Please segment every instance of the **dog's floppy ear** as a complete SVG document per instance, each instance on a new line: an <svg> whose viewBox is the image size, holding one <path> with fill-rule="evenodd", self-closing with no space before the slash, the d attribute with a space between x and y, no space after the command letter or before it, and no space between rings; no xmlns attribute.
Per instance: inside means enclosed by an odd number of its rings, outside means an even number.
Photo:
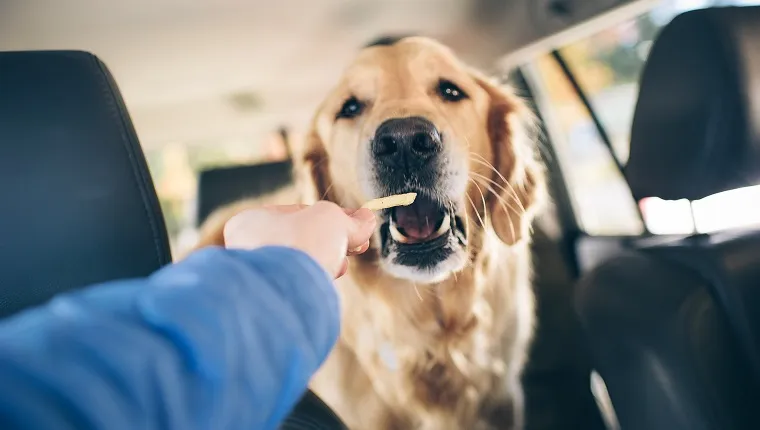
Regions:
<svg viewBox="0 0 760 430"><path fill-rule="evenodd" d="M499 239L506 244L512 245L529 236L529 231L532 220L545 200L546 186L545 172L537 157L534 142L531 142L530 130L532 126L533 116L526 105L508 88L499 85L475 73L476 82L488 93L490 100L487 122L488 134L492 146L493 160L488 160L495 168L490 178L487 202L490 222Z"/></svg>
<svg viewBox="0 0 760 430"><path fill-rule="evenodd" d="M323 143L316 129L316 125L314 123L306 136L305 143L302 154L296 157L296 174L298 185L304 200L302 203L311 204L319 200L333 200L330 191L332 181L329 172L329 160L327 152Z"/></svg>

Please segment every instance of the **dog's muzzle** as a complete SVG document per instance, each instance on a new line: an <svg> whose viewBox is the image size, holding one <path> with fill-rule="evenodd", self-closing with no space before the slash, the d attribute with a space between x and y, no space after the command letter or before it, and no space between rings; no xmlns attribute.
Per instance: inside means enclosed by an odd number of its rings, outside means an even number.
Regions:
<svg viewBox="0 0 760 430"><path fill-rule="evenodd" d="M457 213L457 208L450 198L447 169L448 161L442 134L430 120L416 116L386 120L378 127L371 143L371 154L374 173L374 186L378 195L390 195L411 192L417 193L417 198L412 205L384 211L380 231L382 246L381 254L390 264L426 271L434 271L467 245L464 224Z"/></svg>

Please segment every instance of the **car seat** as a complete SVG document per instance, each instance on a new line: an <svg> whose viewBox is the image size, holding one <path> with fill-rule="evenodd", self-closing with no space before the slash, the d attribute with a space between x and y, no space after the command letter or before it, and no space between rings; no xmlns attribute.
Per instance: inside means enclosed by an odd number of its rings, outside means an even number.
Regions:
<svg viewBox="0 0 760 430"><path fill-rule="evenodd" d="M57 294L105 281L146 276L172 261L165 224L143 152L119 91L106 66L92 54L70 51L0 52L0 198L4 202L0 228L0 319L45 302ZM282 426L286 430L344 429L338 418L313 393L308 392Z"/></svg>
<svg viewBox="0 0 760 430"><path fill-rule="evenodd" d="M118 89L103 63L93 56L82 52L61 51L57 52L0 52L0 198L4 202L0 225L0 319L23 309L44 303L56 294L92 284L122 278L146 276L172 261L165 224L142 150Z"/></svg>
<svg viewBox="0 0 760 430"><path fill-rule="evenodd" d="M625 250L595 267L581 279L575 301L593 352L594 365L606 384L622 429L663 430L727 430L760 428L760 417L755 408L760 386L760 227L716 233L638 241L635 249ZM630 157L624 173L636 200L651 197L694 200L739 187L760 184L760 7L732 7L699 10L681 14L665 27L653 45L640 82L640 90L632 127Z"/></svg>
<svg viewBox="0 0 760 430"><path fill-rule="evenodd" d="M213 211L228 204L247 198L253 198L277 191L293 183L293 165L291 160L284 160L251 165L244 165L206 169L200 173L198 181L197 214L197 225L200 226Z"/></svg>

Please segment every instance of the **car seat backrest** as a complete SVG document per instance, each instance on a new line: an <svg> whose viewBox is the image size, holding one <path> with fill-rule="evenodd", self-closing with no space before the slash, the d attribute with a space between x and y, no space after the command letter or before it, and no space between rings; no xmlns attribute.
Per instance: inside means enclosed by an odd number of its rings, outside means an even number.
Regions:
<svg viewBox="0 0 760 430"><path fill-rule="evenodd" d="M669 200L684 199L694 200L724 191L760 183L760 53L760 7L726 7L692 11L676 17L659 35L652 48L641 78L639 98L635 110L631 135L630 156L625 169L626 178L637 200L654 196Z"/></svg>
<svg viewBox="0 0 760 430"><path fill-rule="evenodd" d="M760 429L760 416L754 409L760 390L760 276L760 229L753 228L642 243L602 263L582 277L577 292L577 307L591 344L596 368L604 379L622 428L655 430ZM624 172L636 199L652 197L693 200L735 188L760 184L760 7L698 9L676 17L656 38L640 82L640 92L632 127L630 158Z"/></svg>
<svg viewBox="0 0 760 430"><path fill-rule="evenodd" d="M214 210L226 205L245 198L255 198L282 189L294 182L292 161L287 160L251 165L224 167L205 170L200 173L198 187L198 200L197 225L201 225Z"/></svg>
<svg viewBox="0 0 760 430"><path fill-rule="evenodd" d="M669 199L697 199L735 188L760 184L760 7L727 7L699 10L681 15L665 28L654 45L641 79L641 91L635 112L632 130L631 157L625 173L637 198L654 196ZM687 266L709 280L715 299L725 310L743 349L755 366L755 376L760 383L760 329L752 331L754 315L760 314L745 307L754 299L752 283L760 281L752 276L760 273L752 269L760 265L760 244L752 240L753 232L697 236L656 247L653 252L671 262ZM750 260L735 258L742 255L750 255Z"/></svg>
<svg viewBox="0 0 760 430"><path fill-rule="evenodd" d="M55 294L95 283L121 278L145 276L171 261L170 249L163 217L142 150L118 89L105 65L91 54L70 51L0 53L0 210L0 319L24 308L45 302Z"/></svg>
<svg viewBox="0 0 760 430"><path fill-rule="evenodd" d="M61 292L115 279L146 276L172 261L165 224L148 168L134 129L117 87L105 65L93 55L83 52L57 51L53 52L0 52L0 200L4 203L0 207L0 319L43 302ZM311 392L307 392L280 428L289 430L346 429L337 416ZM276 184L282 182L290 168L287 163L264 170L264 181L272 168Z"/></svg>

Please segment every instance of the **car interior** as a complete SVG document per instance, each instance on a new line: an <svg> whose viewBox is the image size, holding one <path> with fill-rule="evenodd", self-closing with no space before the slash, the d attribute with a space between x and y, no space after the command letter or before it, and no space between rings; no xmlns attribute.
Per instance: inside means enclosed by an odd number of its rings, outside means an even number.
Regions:
<svg viewBox="0 0 760 430"><path fill-rule="evenodd" d="M4 178L0 193L8 204L0 232L3 238L0 255L6 263L0 271L0 283L3 287L0 302L0 316L7 317L25 308L44 303L58 293L110 280L146 276L172 261L168 237L159 203L143 153L119 92L105 65L94 56L86 53L61 51L57 52L13 52L0 54L0 142L0 168Z"/></svg>
<svg viewBox="0 0 760 430"><path fill-rule="evenodd" d="M758 394L758 329L760 321L753 310L758 303L760 232L754 228L655 240L645 238L606 259L582 276L577 292L578 308L592 348L595 367L603 377L623 428L707 429L714 428L746 429L759 427L752 400ZM699 10L679 15L663 30L655 43L643 73L631 132L631 153L624 172L635 199L656 195L670 200L685 199L693 200L758 181L759 165L753 88L760 70L754 65L760 52L753 44L759 37L760 7ZM688 74L678 72L686 66Z"/></svg>
<svg viewBox="0 0 760 430"><path fill-rule="evenodd" d="M289 139L297 140L329 77L369 38L402 32L431 34L513 86L538 117L541 155L549 174L552 206L534 227L533 252L538 329L524 376L527 430L579 429L716 430L760 428L754 404L760 389L760 212L760 8L753 1L571 1L414 1L403 7L397 2L311 2L298 12L221 1L219 6L167 4L161 9L142 1L101 11L91 0L78 0L65 7L49 1L47 11L14 1L0 7L0 197L5 202L0 232L0 318L7 318L68 291L111 280L146 276L171 263L213 210L239 199L274 193L293 182ZM21 27L42 28L58 7L60 21L86 11L132 22L113 29L160 28L167 31L151 46L149 31L132 45L54 33L69 28L58 22L32 36ZM309 390L280 428L287 429L346 429L325 403ZM222 36L239 40L249 20L280 38L270 46L258 41L221 48ZM190 48L156 60L161 43L189 43L179 24L192 15L199 57ZM266 63L266 55L288 48L304 61ZM189 69L181 86L162 88L179 68ZM214 84L190 95L191 78L201 80L216 76ZM260 65L262 92L249 90ZM286 91L276 86L275 77L298 83ZM257 50L264 58L239 58L246 49ZM154 68L139 68L141 52ZM95 19L88 31L104 31ZM214 66L228 74L213 75ZM294 72L282 78L283 68Z"/></svg>
<svg viewBox="0 0 760 430"><path fill-rule="evenodd" d="M290 159L279 161L274 161L252 165L210 168L202 171L198 174L197 207L197 216L196 221L199 228L214 210L242 199L253 198L276 192L292 183L293 179L293 165Z"/></svg>

